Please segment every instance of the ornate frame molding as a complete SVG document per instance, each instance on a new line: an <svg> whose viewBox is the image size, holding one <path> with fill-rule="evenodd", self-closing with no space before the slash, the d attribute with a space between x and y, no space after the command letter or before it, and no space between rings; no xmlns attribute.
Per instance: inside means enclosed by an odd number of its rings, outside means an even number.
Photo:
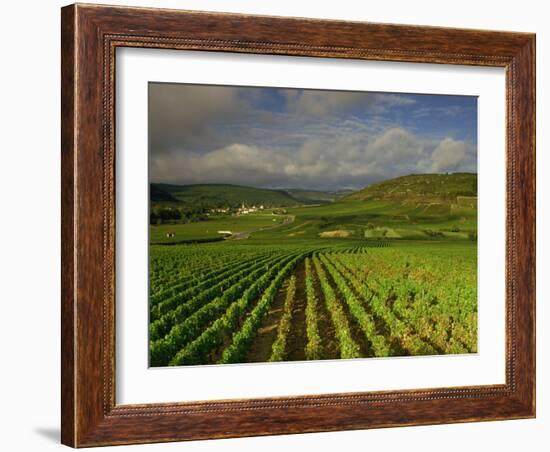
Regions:
<svg viewBox="0 0 550 452"><path fill-rule="evenodd" d="M300 19L84 5L77 4L62 8L62 374L62 442L73 447L321 431L534 417L535 409L535 37L531 34ZM115 109L114 101L116 52L117 47L139 47L306 56L506 67L507 148L506 291L506 384L502 385L274 398L120 406L115 403Z"/></svg>

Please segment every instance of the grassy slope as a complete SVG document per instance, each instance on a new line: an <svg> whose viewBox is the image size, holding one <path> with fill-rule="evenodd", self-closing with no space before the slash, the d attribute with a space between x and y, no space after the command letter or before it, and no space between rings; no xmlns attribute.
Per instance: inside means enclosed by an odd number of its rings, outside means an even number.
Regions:
<svg viewBox="0 0 550 452"><path fill-rule="evenodd" d="M185 224L167 224L150 226L150 243L177 243L186 240L194 240L211 239L223 236L216 231L223 230L228 230L235 233L254 230L267 227L271 227L283 223L284 215L272 216L270 212L269 213L253 214L242 216L217 216L210 220ZM165 236L170 232L175 233L175 237L171 238Z"/></svg>
<svg viewBox="0 0 550 452"><path fill-rule="evenodd" d="M477 174L458 173L447 175L437 175L433 174L405 176L369 186L332 204L328 205L306 207L302 206L288 209L288 213L295 216L295 222L270 231L262 231L252 235L255 239L270 239L283 238L288 241L318 239L320 235L332 231L344 231L348 239L362 240L369 239L394 239L439 241L444 240L469 240L469 235L477 232L477 211L476 207L477 181Z"/></svg>
<svg viewBox="0 0 550 452"><path fill-rule="evenodd" d="M460 196L475 192L477 176L473 174L458 174L454 175L423 175L402 177L371 186L338 201L321 205L287 207L287 214L294 216L294 222L272 229L256 230L282 223L283 216L272 216L269 211L259 215L216 217L210 221L188 224L155 226L151 227L151 241L164 242L166 231L176 231L176 240L218 237L217 230L230 230L234 232L257 230L244 242L289 243L340 243L382 238L387 239L428 241L446 241L469 240L469 234L477 232L477 211L475 201L463 203ZM333 231L349 231L346 238L320 238L320 234ZM402 199L402 192L409 193L408 197ZM435 231L437 235L430 235Z"/></svg>
<svg viewBox="0 0 550 452"><path fill-rule="evenodd" d="M321 206L290 208L287 212L295 216L295 221L291 224L267 231L260 231L251 236L255 239L279 239L283 238L287 241L292 241L304 239L317 239L322 232L343 230L351 232L350 238L364 241L366 233L372 238L383 237L386 230L385 238L428 240L443 240L468 239L468 232L475 232L477 228L476 213L474 209L464 209L458 214L451 211L452 205L444 205L420 206L380 201L368 201L346 200L328 205ZM440 231L442 235L435 237L430 237L425 231Z"/></svg>
<svg viewBox="0 0 550 452"><path fill-rule="evenodd" d="M196 205L200 203L213 207L230 205L234 207L239 206L244 202L247 205L263 205L267 207L284 206L293 206L301 204L298 200L294 199L291 195L282 190L275 190L224 184L184 185L151 184L152 203L161 203L167 199L157 194L164 193L170 196L183 205ZM154 192L157 196L153 197Z"/></svg>
<svg viewBox="0 0 550 452"><path fill-rule="evenodd" d="M477 174L467 173L457 173L455 174L430 174L410 175L387 180L367 187L355 193L351 194L348 198L358 200L383 200L415 202L444 201L455 201L457 196L477 196Z"/></svg>

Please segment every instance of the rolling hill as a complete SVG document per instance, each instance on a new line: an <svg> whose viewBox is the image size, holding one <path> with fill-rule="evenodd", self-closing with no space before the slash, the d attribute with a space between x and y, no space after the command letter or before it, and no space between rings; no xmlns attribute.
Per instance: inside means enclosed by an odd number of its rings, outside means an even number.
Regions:
<svg viewBox="0 0 550 452"><path fill-rule="evenodd" d="M179 201L173 196L172 196L168 190L164 190L156 184L150 184L150 197L151 201L156 202L165 202L176 203Z"/></svg>
<svg viewBox="0 0 550 452"><path fill-rule="evenodd" d="M318 204L329 203L334 202L347 195L354 192L352 190L344 191L323 191L302 189L298 189L284 189L284 191L291 195L295 199L299 201L303 204Z"/></svg>
<svg viewBox="0 0 550 452"><path fill-rule="evenodd" d="M226 184L173 185L150 183L150 194L152 203L176 203L186 205L194 205L201 204L210 207L237 207L244 203L247 205L263 205L267 208L272 207L288 207L303 204L303 202L294 198L292 195L283 190L278 190L258 188Z"/></svg>
<svg viewBox="0 0 550 452"><path fill-rule="evenodd" d="M471 173L407 175L371 185L333 202L314 206L301 206L289 208L287 212L295 217L293 223L271 230L261 231L255 234L255 238L282 238L286 241L315 240L379 240L462 241L474 242L477 237L477 175Z"/></svg>
<svg viewBox="0 0 550 452"><path fill-rule="evenodd" d="M477 197L477 174L471 173L455 173L453 174L418 174L399 177L368 186L346 197L345 199L369 201L409 202L413 203L424 202L455 203L457 198Z"/></svg>
<svg viewBox="0 0 550 452"><path fill-rule="evenodd" d="M243 203L247 205L263 205L267 208L274 207L291 207L316 204L330 204L345 201L381 201L393 203L420 204L431 203L475 208L477 193L477 173L455 173L453 174L416 174L398 177L373 184L355 192L348 190L334 192L300 189L269 189L227 184L200 184L192 185L150 184L150 198L152 203L158 205L169 205L192 206L201 205L209 207L238 207Z"/></svg>
<svg viewBox="0 0 550 452"><path fill-rule="evenodd" d="M238 207L244 202L247 206L262 205L266 208L285 207L285 213L277 213L274 217L263 215L217 215L195 221L183 221L177 225L177 240L192 240L219 237L218 230L246 231L250 241L258 240L273 243L296 241L314 242L332 240L365 240L392 239L446 241L461 240L474 241L477 236L477 174L458 173L441 175L433 174L412 175L395 178L371 185L351 194L339 193L340 197L330 201L335 194L324 192L298 189L276 190L230 185L212 184L179 186L175 185L151 184L151 204L161 207L185 207L200 206L209 208L224 207ZM170 221L167 226L172 232L176 227ZM165 241L162 229L155 229Z"/></svg>

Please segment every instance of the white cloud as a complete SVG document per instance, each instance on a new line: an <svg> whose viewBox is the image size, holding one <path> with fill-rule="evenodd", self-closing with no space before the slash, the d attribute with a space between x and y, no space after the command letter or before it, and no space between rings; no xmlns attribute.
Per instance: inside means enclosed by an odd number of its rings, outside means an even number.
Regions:
<svg viewBox="0 0 550 452"><path fill-rule="evenodd" d="M431 171L436 172L449 171L457 169L466 159L466 155L467 147L465 142L461 141L457 141L451 138L444 138L437 146L434 150L431 157L432 162Z"/></svg>
<svg viewBox="0 0 550 452"><path fill-rule="evenodd" d="M227 87L214 87L210 86L161 83L152 83L149 87L149 120L151 147L158 153L169 152L177 145L183 143L195 146L204 146L213 141L215 146L219 146L223 139L213 132L212 125L215 121L219 121L229 117L237 119L250 113L250 105L244 101L241 97L239 88Z"/></svg>
<svg viewBox="0 0 550 452"><path fill-rule="evenodd" d="M371 146L369 146L371 152L378 160L388 162L409 162L414 161L421 157L423 151L423 147L416 136L401 128L390 128L374 140Z"/></svg>
<svg viewBox="0 0 550 452"><path fill-rule="evenodd" d="M285 95L287 102L287 109L298 114L305 114L313 116L320 116L330 114L335 114L354 109L360 108L364 111L368 111L377 113L381 113L394 106L407 105L415 103L415 99L399 95L384 93L364 93L340 91L334 92L318 91L280 90Z"/></svg>
<svg viewBox="0 0 550 452"><path fill-rule="evenodd" d="M468 162L473 161L475 170L475 153L467 143L449 138L437 142L427 141L402 128L393 127L375 135L338 133L320 138L304 138L298 147L280 148L236 143L203 154L183 151L176 152L171 155L160 155L152 159L152 171L161 181L186 184L201 183L231 183L245 185L272 187L332 188L354 187L359 188L375 181L410 173L437 172L448 170L469 170Z"/></svg>
<svg viewBox="0 0 550 452"><path fill-rule="evenodd" d="M414 119L414 115L436 117L444 113L417 104L409 109L394 108L416 103L411 96L388 93L371 93L276 89L167 84L151 84L149 101L150 133L150 167L151 181L183 184L204 183L230 183L271 187L335 188L363 186L376 181L405 174L453 170L476 171L476 147L470 143L447 138L443 139L416 134L424 128L416 126L425 120Z"/></svg>

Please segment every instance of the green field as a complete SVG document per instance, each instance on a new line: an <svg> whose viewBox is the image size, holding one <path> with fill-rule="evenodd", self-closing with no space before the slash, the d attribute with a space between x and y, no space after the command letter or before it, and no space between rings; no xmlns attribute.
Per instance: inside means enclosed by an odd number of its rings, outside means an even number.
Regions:
<svg viewBox="0 0 550 452"><path fill-rule="evenodd" d="M285 207L285 214L274 214L270 211L263 213L235 216L212 216L208 220L183 224L173 224L151 225L150 230L150 243L174 243L220 237L217 231L250 232L250 240L269 240L296 241L304 239L320 239L323 233L342 230L351 231L351 237L355 239L372 238L435 239L468 239L468 235L477 232L477 210L455 204L444 203L428 205L406 204L384 201L362 201L346 199L333 203L316 206ZM169 238L165 236L169 232L175 232L175 237ZM383 235L385 229L389 234ZM271 227L281 225L277 228Z"/></svg>
<svg viewBox="0 0 550 452"><path fill-rule="evenodd" d="M274 215L268 211L268 213L245 215L247 216L216 216L204 221L182 224L172 224L150 225L150 243L155 244L178 243L192 242L196 240L213 239L223 239L224 235L217 232L220 231L230 231L236 235L243 232L259 230L263 228L267 228L282 224L285 221L286 215ZM167 237L167 233L174 233L174 237Z"/></svg>
<svg viewBox="0 0 550 452"><path fill-rule="evenodd" d="M275 206L249 214L211 214L199 221L150 225L150 362L152 366L379 357L467 353L477 353L477 208L474 174L410 176L386 182L384 187L363 190L316 205L298 204ZM239 194L225 195L237 203ZM204 240L219 240L211 243L192 243ZM173 188L170 196L176 197L178 190ZM163 202L182 203L166 198ZM224 236L217 231L231 231Z"/></svg>

